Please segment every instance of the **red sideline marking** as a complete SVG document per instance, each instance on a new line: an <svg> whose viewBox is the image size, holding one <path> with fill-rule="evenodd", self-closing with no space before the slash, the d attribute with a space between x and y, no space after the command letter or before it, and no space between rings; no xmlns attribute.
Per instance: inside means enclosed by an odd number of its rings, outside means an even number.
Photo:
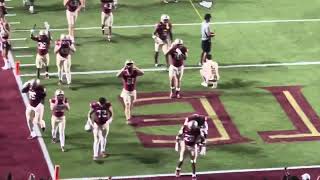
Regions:
<svg viewBox="0 0 320 180"><path fill-rule="evenodd" d="M14 76L12 71L7 70L7 71L0 70L0 82L3 82L0 88L0 115L1 119L0 134L0 176L3 177L7 173L12 171L14 179L26 179L31 171L33 173L38 177L50 177L49 171L38 141L36 139L32 140L27 140L29 132L26 122L25 113L25 107ZM3 61L0 57L0 66L3 66Z"/></svg>

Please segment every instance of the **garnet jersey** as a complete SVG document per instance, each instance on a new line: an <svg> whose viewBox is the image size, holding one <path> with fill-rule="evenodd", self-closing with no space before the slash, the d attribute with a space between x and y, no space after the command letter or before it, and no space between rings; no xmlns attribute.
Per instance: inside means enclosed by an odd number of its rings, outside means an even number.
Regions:
<svg viewBox="0 0 320 180"><path fill-rule="evenodd" d="M104 105L100 105L100 103L96 102L94 102L90 104L90 106L94 114L94 118L93 119L96 124L101 125L105 124L112 116L112 114L110 110L108 109L111 107L111 103L109 102L108 102Z"/></svg>
<svg viewBox="0 0 320 180"><path fill-rule="evenodd" d="M102 12L107 13L105 14L110 14L112 12L113 8L114 1L112 0L101 0L101 8Z"/></svg>
<svg viewBox="0 0 320 180"><path fill-rule="evenodd" d="M166 41L166 40L171 38L170 35L172 30L172 26L171 23L164 23L160 22L156 25L156 29L155 31L158 35L158 36L161 40Z"/></svg>
<svg viewBox="0 0 320 180"><path fill-rule="evenodd" d="M29 101L30 105L34 107L36 107L39 103L43 102L44 99L46 95L46 92L44 87L40 85L38 86L31 86L29 83L27 86L22 89L23 94L24 93L28 93Z"/></svg>
<svg viewBox="0 0 320 180"><path fill-rule="evenodd" d="M132 73L129 72L128 69L124 69L126 70L123 70L122 75L123 88L128 91L133 91L135 90L136 80L138 75L138 71L135 69L132 70Z"/></svg>
<svg viewBox="0 0 320 180"><path fill-rule="evenodd" d="M81 4L80 0L68 0L68 2L66 4L67 10L69 10L71 12L75 12Z"/></svg>
<svg viewBox="0 0 320 180"><path fill-rule="evenodd" d="M54 115L56 117L63 117L65 114L65 110L67 109L68 99L66 98L60 99L56 98L52 98L51 100L50 98L50 103L54 104L54 107L52 111L52 115Z"/></svg>
<svg viewBox="0 0 320 180"><path fill-rule="evenodd" d="M207 121L207 117L203 115L194 114L192 115L187 117L185 122L184 125L187 125L188 122L193 121L193 120L197 122L199 127L201 128L201 127L205 126L205 122Z"/></svg>
<svg viewBox="0 0 320 180"><path fill-rule="evenodd" d="M57 44L58 45L61 47L59 48L58 52L61 56L65 58L68 57L68 56L71 52L71 41L69 40L60 40L62 41L58 41Z"/></svg>
<svg viewBox="0 0 320 180"><path fill-rule="evenodd" d="M193 146L198 143L201 137L201 133L199 128L191 129L189 129L185 124L183 127L182 133L183 132L182 136L183 140L184 141L186 145L191 146Z"/></svg>
<svg viewBox="0 0 320 180"><path fill-rule="evenodd" d="M184 46L180 45L176 45L169 51L169 55L171 56L172 61L172 65L176 67L182 67L180 66L184 65L184 60L186 60L188 49Z"/></svg>
<svg viewBox="0 0 320 180"><path fill-rule="evenodd" d="M31 35L31 39L37 42L37 48L38 54L42 56L47 54L50 46L50 37L46 35L39 36L35 36Z"/></svg>

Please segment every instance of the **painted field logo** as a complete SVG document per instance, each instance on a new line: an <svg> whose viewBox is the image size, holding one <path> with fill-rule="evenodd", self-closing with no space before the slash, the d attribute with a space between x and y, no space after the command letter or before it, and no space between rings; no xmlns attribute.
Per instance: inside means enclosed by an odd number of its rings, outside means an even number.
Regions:
<svg viewBox="0 0 320 180"><path fill-rule="evenodd" d="M137 135L145 147L173 147L175 142L175 136L161 135L156 135L143 133L138 130L140 127L153 126L161 126L181 124L184 122L184 118L187 116L197 112L198 113L206 115L210 118L208 122L209 129L208 140L208 145L219 144L224 144L248 142L249 140L248 138L242 137L226 111L220 99L218 94L214 92L188 92L184 93L182 99L177 99L173 100L169 98L167 93L141 93L135 103L135 107L149 105L153 104L174 103L180 102L183 103L190 103L194 110L193 112L177 114L162 114L146 115L134 116L131 120L135 125Z"/></svg>
<svg viewBox="0 0 320 180"><path fill-rule="evenodd" d="M296 128L296 129L292 130L274 131L270 131L258 132L264 141L270 143L279 142L302 141L320 140L320 120L316 113L303 95L301 91L301 86L280 86L278 87L266 87L262 88L271 92L283 109Z"/></svg>

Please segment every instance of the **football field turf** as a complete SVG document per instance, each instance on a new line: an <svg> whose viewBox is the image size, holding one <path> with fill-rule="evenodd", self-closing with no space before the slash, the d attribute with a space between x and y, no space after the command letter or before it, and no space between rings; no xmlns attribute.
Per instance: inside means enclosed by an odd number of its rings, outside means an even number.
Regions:
<svg viewBox="0 0 320 180"><path fill-rule="evenodd" d="M222 67L233 67L220 69L221 80L216 90L204 88L200 84L201 80L198 68L186 70L183 78L182 91L183 99L178 101L165 99L169 94L168 75L165 71L148 72L138 80L138 95L141 99L134 110L134 119L136 126L126 125L123 109L119 96L121 89L121 81L115 77L116 73L73 75L71 89L62 87L71 103L71 111L67 114L66 137L66 147L69 151L63 154L55 143L51 145L50 128L43 134L52 162L62 167L61 176L65 178L100 176L118 176L169 173L173 173L178 157L173 148L172 139L179 129L184 115L195 112L205 113L211 117L210 140L207 155L198 158L198 171L241 169L249 169L320 164L320 160L316 158L319 154L320 120L316 114L320 113L318 99L320 90L318 65L277 66L273 67L255 67L260 64L274 64L304 62L319 62L319 42L320 36L317 32L320 27L318 16L319 1L311 0L306 3L298 0L266 1L245 0L241 1L229 0L217 1L211 10L203 9L194 1L195 10L189 0L182 0L178 3L163 4L158 0L119 0L119 7L114 13L115 28L112 43L106 42L99 29L100 23L99 0L88 1L86 12L80 12L76 26L80 28L76 33L77 52L72 56L72 72L108 71L120 69L127 58L132 58L140 68L153 68L153 40L151 36L153 29L152 25L159 21L160 15L164 13L169 15L173 24L179 24L173 27L174 38L181 38L189 49L189 57L186 63L187 67L197 65L200 53L200 26L201 20L196 11L202 16L209 11L213 16L213 28L217 34L213 41L213 57ZM36 23L38 28L46 21L50 22L55 41L66 28L65 13L62 2L55 0L38 2L37 13L29 16L17 1L8 2L7 6L17 6L9 13L16 13L15 17L8 17L9 21L21 23L12 25L12 38L29 38L29 29ZM92 134L83 130L90 102L101 96L105 96L112 102L115 112L108 139L108 150L111 155L101 163L92 162ZM31 48L13 50L14 55L34 55L36 50L34 42L29 39L25 41L12 41L13 47L29 47ZM50 98L58 87L56 76L48 80L43 80ZM22 67L20 74L24 75L36 72L34 67ZM14 58L24 64L34 64L34 58ZM55 59L52 47L50 72L56 72ZM45 121L50 125L50 116L48 103L46 103ZM183 172L190 172L189 160L185 162ZM231 65L254 65L254 67L237 67ZM23 77L24 82L32 77ZM161 57L162 65L165 60Z"/></svg>

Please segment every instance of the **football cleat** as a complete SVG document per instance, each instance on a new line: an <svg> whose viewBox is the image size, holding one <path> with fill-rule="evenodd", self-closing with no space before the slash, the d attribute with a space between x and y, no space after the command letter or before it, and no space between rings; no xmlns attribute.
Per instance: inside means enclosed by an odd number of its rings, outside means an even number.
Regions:
<svg viewBox="0 0 320 180"><path fill-rule="evenodd" d="M156 64L153 66L157 67L160 65Z"/></svg>
<svg viewBox="0 0 320 180"><path fill-rule="evenodd" d="M63 152L67 152L66 151L64 147L63 145L61 148L62 153Z"/></svg>
<svg viewBox="0 0 320 180"><path fill-rule="evenodd" d="M94 161L99 161L99 157L95 156L93 158Z"/></svg>
<svg viewBox="0 0 320 180"><path fill-rule="evenodd" d="M57 139L56 138L52 138L51 142L53 143L51 144L56 144L57 143Z"/></svg>
<svg viewBox="0 0 320 180"><path fill-rule="evenodd" d="M163 0L163 2L167 4L169 2L167 0Z"/></svg>
<svg viewBox="0 0 320 180"><path fill-rule="evenodd" d="M49 74L47 72L45 75L45 79L49 79Z"/></svg>
<svg viewBox="0 0 320 180"><path fill-rule="evenodd" d="M30 137L29 135L27 139L30 140L34 139L38 136L34 136L30 135Z"/></svg>
<svg viewBox="0 0 320 180"><path fill-rule="evenodd" d="M180 168L176 168L176 169L175 173L176 177L180 177L181 175L180 176L181 170Z"/></svg>
<svg viewBox="0 0 320 180"><path fill-rule="evenodd" d="M180 91L176 91L176 98L181 98L180 93Z"/></svg>
<svg viewBox="0 0 320 180"><path fill-rule="evenodd" d="M108 154L105 152L101 152L100 155L100 157L104 158L108 157Z"/></svg>
<svg viewBox="0 0 320 180"><path fill-rule="evenodd" d="M29 9L29 11L32 15L34 12L34 6L30 6Z"/></svg>
<svg viewBox="0 0 320 180"><path fill-rule="evenodd" d="M205 87L208 87L208 84L206 82L202 82L201 85Z"/></svg>

